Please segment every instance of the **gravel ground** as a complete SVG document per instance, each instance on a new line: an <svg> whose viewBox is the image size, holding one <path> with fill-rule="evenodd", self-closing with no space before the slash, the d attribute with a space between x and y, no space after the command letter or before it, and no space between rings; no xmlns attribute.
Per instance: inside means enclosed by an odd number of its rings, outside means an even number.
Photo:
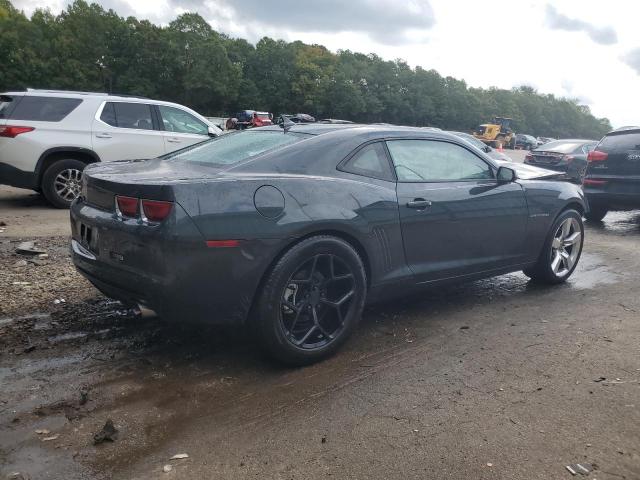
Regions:
<svg viewBox="0 0 640 480"><path fill-rule="evenodd" d="M640 253L640 212L610 214L601 225L587 227L585 255L569 284L547 289L530 284L521 273L431 291L409 299L368 309L356 335L336 357L303 369L287 369L265 360L238 330L185 328L142 317L97 293L70 265L67 237L26 230L0 233L0 478L19 471L33 479L274 478L390 478L559 479L572 477L564 466L581 461L595 465L589 479L640 479ZM111 418L119 432L115 441L94 445L94 435ZM35 240L48 257L25 257L14 252L22 240ZM12 192L12 205L19 210L30 197ZM63 230L67 215L54 222L53 229ZM187 453L189 458L169 460L178 453ZM0 209L6 198L0 191Z"/></svg>

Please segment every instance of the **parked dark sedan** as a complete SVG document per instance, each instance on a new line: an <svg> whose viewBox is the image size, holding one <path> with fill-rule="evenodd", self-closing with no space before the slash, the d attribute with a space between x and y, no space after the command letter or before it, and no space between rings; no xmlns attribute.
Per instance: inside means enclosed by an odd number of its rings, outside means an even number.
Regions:
<svg viewBox="0 0 640 480"><path fill-rule="evenodd" d="M530 152L525 158L525 163L560 172L564 172L570 180L580 184L584 177L587 166L587 154L595 148L597 142L592 140L568 139L562 139L550 142Z"/></svg>
<svg viewBox="0 0 640 480"><path fill-rule="evenodd" d="M283 129L273 126L225 135L155 160L114 162L90 165L83 174L83 194L71 207L73 261L80 272L105 294L131 304L142 304L172 321L245 324L260 336L262 345L275 357L293 364L311 363L334 352L354 330L366 301L389 299L430 285L486 277L521 270L536 281L562 283L573 273L582 251L584 199L580 187L557 179L557 173L523 165L501 166L459 138L443 132L403 127L308 124Z"/></svg>
<svg viewBox="0 0 640 480"><path fill-rule="evenodd" d="M528 150L532 150L538 146L538 143L536 138L530 135L522 134L516 134L515 139L515 148Z"/></svg>

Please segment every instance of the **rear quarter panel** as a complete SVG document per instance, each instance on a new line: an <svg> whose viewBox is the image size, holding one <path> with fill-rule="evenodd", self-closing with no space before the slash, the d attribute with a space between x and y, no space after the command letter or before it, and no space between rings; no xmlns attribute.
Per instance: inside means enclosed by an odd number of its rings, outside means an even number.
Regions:
<svg viewBox="0 0 640 480"><path fill-rule="evenodd" d="M363 250L370 268L372 284L384 283L407 274L401 235L395 189L395 183L344 174L344 178L317 176L301 176L237 175L232 179L209 182L196 189L192 185L176 194L178 200L192 218L206 239L277 240L279 253L299 239L317 233L334 233L356 240ZM255 192L261 187L266 185L278 188L284 200L284 208L269 218L258 212L255 203ZM264 270L274 258L272 253L263 263Z"/></svg>

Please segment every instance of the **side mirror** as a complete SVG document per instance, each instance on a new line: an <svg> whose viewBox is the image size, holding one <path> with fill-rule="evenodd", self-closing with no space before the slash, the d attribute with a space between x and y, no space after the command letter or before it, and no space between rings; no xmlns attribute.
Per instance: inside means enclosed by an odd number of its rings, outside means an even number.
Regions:
<svg viewBox="0 0 640 480"><path fill-rule="evenodd" d="M516 176L516 172L512 169L508 167L500 166L497 172L497 179L499 183L510 183L515 181L517 177Z"/></svg>
<svg viewBox="0 0 640 480"><path fill-rule="evenodd" d="M218 135L218 133L214 127L210 126L208 128L208 135L211 137L217 137Z"/></svg>

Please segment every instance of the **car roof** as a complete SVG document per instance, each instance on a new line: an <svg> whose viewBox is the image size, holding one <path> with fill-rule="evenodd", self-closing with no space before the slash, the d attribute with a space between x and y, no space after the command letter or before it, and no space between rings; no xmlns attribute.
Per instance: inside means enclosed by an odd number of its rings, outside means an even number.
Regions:
<svg viewBox="0 0 640 480"><path fill-rule="evenodd" d="M552 140L552 142L556 142L575 143L597 143L597 140L583 139L559 139L555 140Z"/></svg>
<svg viewBox="0 0 640 480"><path fill-rule="evenodd" d="M618 135L631 134L635 134L640 133L640 126L624 126L626 127L621 127L607 133L606 136Z"/></svg>
<svg viewBox="0 0 640 480"><path fill-rule="evenodd" d="M414 134L421 137L448 139L459 139L456 135L444 131L427 128L419 127L400 126L385 124L336 124L314 123L298 123L290 126L287 131L311 135L321 135L333 132L344 131L348 130L352 132L354 136L360 134L365 136L376 135L381 137L388 136L394 137L410 134ZM282 132L282 127L278 125L255 128L253 131L277 131Z"/></svg>

